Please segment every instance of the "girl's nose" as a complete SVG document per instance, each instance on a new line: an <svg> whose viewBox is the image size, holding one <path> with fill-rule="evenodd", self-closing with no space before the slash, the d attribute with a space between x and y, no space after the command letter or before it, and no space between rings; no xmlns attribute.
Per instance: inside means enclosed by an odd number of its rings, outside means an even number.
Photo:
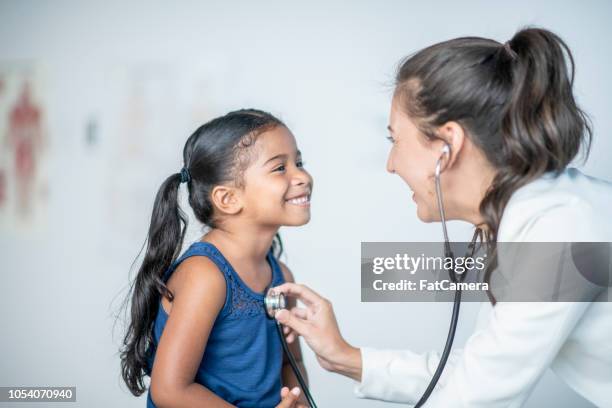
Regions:
<svg viewBox="0 0 612 408"><path fill-rule="evenodd" d="M304 171L298 171L296 172L295 172L293 177L292 180L292 184L295 185L303 185L310 184L311 182L311 177Z"/></svg>

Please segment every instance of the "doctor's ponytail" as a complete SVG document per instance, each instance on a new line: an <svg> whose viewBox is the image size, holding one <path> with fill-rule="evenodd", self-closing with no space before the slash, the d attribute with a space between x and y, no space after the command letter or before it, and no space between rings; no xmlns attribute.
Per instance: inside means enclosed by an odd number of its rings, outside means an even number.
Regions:
<svg viewBox="0 0 612 408"><path fill-rule="evenodd" d="M435 44L407 57L400 65L397 73L395 94L404 110L428 139L437 139L436 129L449 121L457 122L496 170L496 174L480 205L480 212L483 216L489 248L494 254L501 219L509 199L516 190L545 173L563 171L584 146L587 157L590 147L592 132L588 118L578 106L573 96L574 62L570 50L562 39L547 29L527 28L519 31L507 42L503 44L491 39L476 37L463 37ZM488 268L487 281L495 265Z"/></svg>
<svg viewBox="0 0 612 408"><path fill-rule="evenodd" d="M497 154L497 173L489 190L479 206L490 230L490 239L496 242L498 227L506 204L514 191L546 172L560 173L566 168L584 145L586 157L590 148L592 133L588 118L576 103L572 91L574 76L574 61L568 46L555 34L545 30L527 29L518 32L505 46L511 53L508 61L510 89L500 128L501 149ZM571 67L570 73L566 63L566 55Z"/></svg>

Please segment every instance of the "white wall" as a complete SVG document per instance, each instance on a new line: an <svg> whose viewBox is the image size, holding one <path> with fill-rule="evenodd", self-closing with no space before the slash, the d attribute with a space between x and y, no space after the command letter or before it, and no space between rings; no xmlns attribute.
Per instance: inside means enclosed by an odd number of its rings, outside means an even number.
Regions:
<svg viewBox="0 0 612 408"><path fill-rule="evenodd" d="M145 400L132 397L121 383L117 351L121 332L112 333L114 316L127 285L129 268L144 239L154 195L163 179L180 168L183 142L199 123L232 109L255 106L280 115L295 133L307 167L315 179L311 224L299 229L282 229L290 266L297 278L333 300L343 333L355 345L423 350L443 347L451 304L376 304L360 302L360 241L439 241L440 225L419 223L411 197L399 178L385 174L387 116L389 105L389 84L400 58L429 44L458 36L475 35L507 41L520 26L534 23L559 33L573 50L577 65L575 86L580 105L594 118L595 142L585 169L591 175L612 179L609 102L612 89L608 76L612 66L612 50L604 40L612 36L610 3L603 1L580 4L572 1L456 2L352 1L322 2L158 2L4 1L0 3L0 64L31 64L44 67L44 90L38 98L45 107L50 146L48 159L49 197L44 228L7 227L0 230L1 287L0 386L77 385L78 403L81 407L144 406ZM310 351L304 351L312 389L320 406L383 407L384 403L353 399L351 381L320 370ZM586 407L590 406L549 372L526 406ZM456 345L464 342L473 322L476 305L465 304ZM99 142L92 147L84 142L88 120L97 124ZM449 231L453 240L469 239L469 226L455 222Z"/></svg>

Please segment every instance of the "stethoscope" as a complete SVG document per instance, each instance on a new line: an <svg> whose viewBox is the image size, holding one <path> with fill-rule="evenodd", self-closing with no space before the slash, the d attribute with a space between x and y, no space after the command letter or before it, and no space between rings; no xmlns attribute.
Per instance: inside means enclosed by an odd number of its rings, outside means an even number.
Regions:
<svg viewBox="0 0 612 408"><path fill-rule="evenodd" d="M287 357L299 383L301 388L305 395L311 408L318 408L304 379L292 353L287 344L283 331L282 325L278 320L274 319L275 313L279 310L286 308L286 301L283 293L277 292L269 288L264 299L264 304L267 316L271 319L275 320L277 331L281 341L284 352Z"/></svg>
<svg viewBox="0 0 612 408"><path fill-rule="evenodd" d="M452 314L448 335L441 358L434 374L422 396L416 404L415 408L422 407L433 391L443 371L450 354L456 331L458 321L461 299L461 290L458 284L454 298ZM440 183L441 167L443 158L450 155L450 145L445 144L440 157L437 161L435 169L435 186L439 212L443 230L444 240L444 250L445 256L455 259L451 248L446 225L446 220ZM316 408L316 405L291 352L288 348L281 323L275 320L278 334L281 340L282 346L301 387L304 392L311 407ZM267 293L263 303L269 318L274 319L276 311L286 308L286 301L283 294L270 289ZM478 238L482 239L482 229L476 228L465 257L473 257L475 251ZM455 273L454 262L452 267L449 271L449 276L454 283L463 282L468 272L459 274Z"/></svg>
<svg viewBox="0 0 612 408"><path fill-rule="evenodd" d="M430 382L422 396L416 404L415 408L421 407L427 400L434 389L443 371L450 354L456 331L458 321L461 299L461 290L460 285L457 285L454 298L451 320L446 342L442 355L437 368ZM450 156L450 145L445 143L441 155L436 164L434 176L436 193L440 217L442 225L444 238L444 249L445 257L455 259L451 248L446 225L446 220L440 183L441 167L442 159L446 156ZM482 229L476 228L465 257L473 257L476 249L476 241L480 237L482 241ZM455 263L453 262L452 267L449 271L449 276L454 283L463 282L468 272L460 274L455 273Z"/></svg>

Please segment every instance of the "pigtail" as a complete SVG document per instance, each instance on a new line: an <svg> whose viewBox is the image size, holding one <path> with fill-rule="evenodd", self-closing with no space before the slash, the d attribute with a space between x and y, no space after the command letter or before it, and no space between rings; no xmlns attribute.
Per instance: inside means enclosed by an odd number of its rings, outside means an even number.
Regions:
<svg viewBox="0 0 612 408"><path fill-rule="evenodd" d="M176 173L167 178L161 186L155 198L147 240L147 247L143 262L138 272L130 292L131 300L131 317L123 343L123 348L120 355L121 361L122 377L133 395L140 396L146 389L143 379L145 375L150 375L150 358L153 341L152 328L157 314L161 295L173 300L173 295L163 281L163 275L178 256L184 239L188 219L178 205L178 190L181 180L181 173Z"/></svg>

